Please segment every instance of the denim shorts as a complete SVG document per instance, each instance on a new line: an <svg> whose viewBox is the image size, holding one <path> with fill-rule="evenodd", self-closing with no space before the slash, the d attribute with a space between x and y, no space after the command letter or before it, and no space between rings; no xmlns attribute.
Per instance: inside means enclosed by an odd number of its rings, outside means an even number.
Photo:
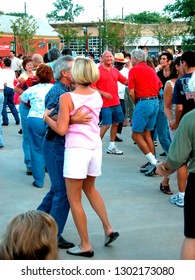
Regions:
<svg viewBox="0 0 195 280"><path fill-rule="evenodd" d="M102 125L112 125L114 123L123 123L124 121L124 116L122 108L120 104L116 106L106 107L101 109L102 121Z"/></svg>
<svg viewBox="0 0 195 280"><path fill-rule="evenodd" d="M159 108L159 100L157 99L150 99L148 100L142 100L138 101L135 107L133 115L132 126L132 131L135 132L141 133L145 131L146 130L152 131L154 128L156 121Z"/></svg>

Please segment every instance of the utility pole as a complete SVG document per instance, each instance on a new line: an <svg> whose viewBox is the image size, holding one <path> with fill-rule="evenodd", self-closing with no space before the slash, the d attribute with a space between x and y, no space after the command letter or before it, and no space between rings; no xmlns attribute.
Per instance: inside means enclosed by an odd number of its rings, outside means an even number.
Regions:
<svg viewBox="0 0 195 280"><path fill-rule="evenodd" d="M105 21L105 0L103 0L103 24Z"/></svg>
<svg viewBox="0 0 195 280"><path fill-rule="evenodd" d="M27 10L26 7L27 9L26 3L25 1L24 4L24 13L26 18L27 14Z"/></svg>
<svg viewBox="0 0 195 280"><path fill-rule="evenodd" d="M104 52L105 40L104 38L105 34L105 14L106 16L105 11L106 13L105 4L105 0L103 0L103 26L104 30L101 35L102 39L102 49Z"/></svg>

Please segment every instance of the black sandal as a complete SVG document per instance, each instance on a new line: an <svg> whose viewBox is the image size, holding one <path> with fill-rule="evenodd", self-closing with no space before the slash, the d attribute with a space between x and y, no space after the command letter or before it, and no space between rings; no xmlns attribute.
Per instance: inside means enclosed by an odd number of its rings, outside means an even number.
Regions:
<svg viewBox="0 0 195 280"><path fill-rule="evenodd" d="M163 186L161 182L160 187L160 189L163 193L168 195L172 195L173 193L170 189L169 185L167 186Z"/></svg>

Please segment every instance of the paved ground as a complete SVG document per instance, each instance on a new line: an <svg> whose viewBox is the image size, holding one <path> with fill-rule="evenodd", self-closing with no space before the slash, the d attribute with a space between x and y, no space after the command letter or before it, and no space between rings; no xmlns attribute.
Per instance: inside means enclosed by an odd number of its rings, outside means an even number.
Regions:
<svg viewBox="0 0 195 280"><path fill-rule="evenodd" d="M145 158L131 139L131 126L124 128L121 137L124 141L117 146L124 151L124 155L120 156L110 155L106 154L106 150L110 133L107 133L103 141L103 161L102 176L97 179L97 187L100 191L106 203L108 215L113 226L120 234L119 239L108 248L103 246L104 238L103 231L99 220L83 196L83 202L87 213L89 234L95 253L93 260L178 260L183 236L183 209L169 203L168 196L159 191L159 186L161 179L159 176L147 177L139 172L139 166L146 162ZM38 189L32 186L33 178L25 174L25 167L23 161L23 152L21 146L21 142L22 136L17 133L20 127L16 125L9 113L10 123L9 127L3 127L3 136L5 143L5 148L0 150L0 235L4 232L7 224L10 219L19 212L37 208L50 186L48 177L46 176L44 188ZM80 241L70 213L64 232L64 237L77 244ZM60 250L60 258L66 260L75 260L75 257L67 254L65 250ZM171 187L174 192L177 192L177 186L175 176L171 180ZM163 151L158 145L157 150L158 160L164 159L158 155Z"/></svg>

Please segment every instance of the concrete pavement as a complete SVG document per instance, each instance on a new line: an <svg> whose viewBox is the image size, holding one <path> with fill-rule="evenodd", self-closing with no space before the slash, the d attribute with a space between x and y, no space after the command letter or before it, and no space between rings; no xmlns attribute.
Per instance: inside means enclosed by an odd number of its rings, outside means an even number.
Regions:
<svg viewBox="0 0 195 280"><path fill-rule="evenodd" d="M120 156L107 154L106 150L109 140L109 131L103 140L103 157L102 176L97 178L96 185L103 197L106 205L109 218L115 230L121 234L117 241L108 247L103 247L104 239L104 233L102 229L101 223L84 196L83 201L88 220L88 227L90 239L95 253L93 260L178 260L183 239L183 209L172 204L168 201L169 196L164 194L159 191L159 186L161 179L159 176L147 177L139 172L139 166L146 162L145 157L131 139L131 127L127 126L123 130L121 137L124 141L118 144L118 148L124 150L124 155ZM4 232L6 227L11 218L20 212L36 208L48 190L50 186L48 175L46 173L45 185L42 189L38 189L32 186L33 178L25 174L26 170L23 161L23 153L21 145L22 136L18 134L20 126L16 125L10 113L9 115L10 123L8 127L3 127L3 135L5 146L0 152L0 237ZM78 244L79 240L78 235L70 213L63 235L66 239ZM65 250L60 250L60 257L64 260L84 259L68 255ZM171 188L174 193L177 192L177 188L176 177L171 178ZM164 160L159 155L162 151L159 144L157 150L158 160Z"/></svg>

